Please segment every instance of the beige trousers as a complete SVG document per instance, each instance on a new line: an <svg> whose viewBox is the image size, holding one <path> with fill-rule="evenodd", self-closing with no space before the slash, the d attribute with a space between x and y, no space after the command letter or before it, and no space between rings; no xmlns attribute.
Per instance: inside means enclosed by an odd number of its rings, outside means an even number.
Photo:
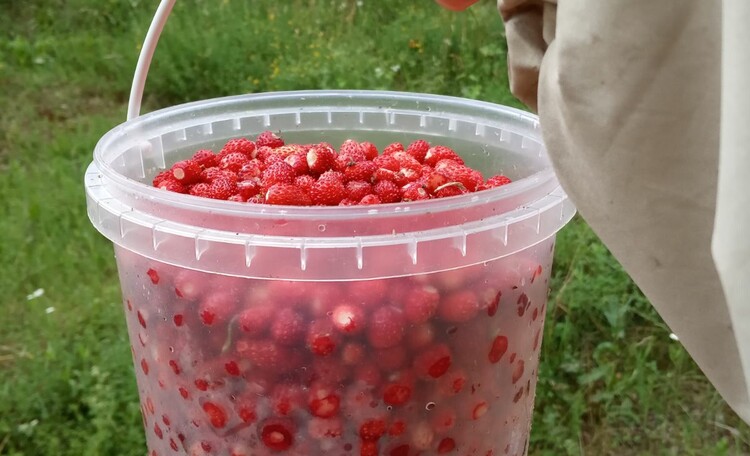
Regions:
<svg viewBox="0 0 750 456"><path fill-rule="evenodd" d="M506 24L512 92L540 115L545 140L562 183L587 222L617 258L732 408L746 421L750 421L748 382L750 375L750 109L750 29L750 0L499 0L499 10Z"/></svg>

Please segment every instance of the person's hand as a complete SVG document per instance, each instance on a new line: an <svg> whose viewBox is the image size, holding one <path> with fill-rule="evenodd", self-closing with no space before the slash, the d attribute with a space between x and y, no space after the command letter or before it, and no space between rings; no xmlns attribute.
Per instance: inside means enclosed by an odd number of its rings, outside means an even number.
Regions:
<svg viewBox="0 0 750 456"><path fill-rule="evenodd" d="M461 11L478 2L480 0L435 0L438 4L448 9L456 11Z"/></svg>

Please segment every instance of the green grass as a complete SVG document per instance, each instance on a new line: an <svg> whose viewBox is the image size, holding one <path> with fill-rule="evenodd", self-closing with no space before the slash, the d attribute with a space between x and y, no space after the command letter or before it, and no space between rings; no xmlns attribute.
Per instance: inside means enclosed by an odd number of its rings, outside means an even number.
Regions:
<svg viewBox="0 0 750 456"><path fill-rule="evenodd" d="M0 1L0 215L0 455L143 455L145 448L111 245L91 227L86 217L82 178L97 139L124 118L126 100L140 42L156 5L156 0L39 0L32 2ZM383 89L450 94L519 106L508 92L503 31L491 1L463 15L442 11L430 2L294 0L216 1L181 0L166 29L147 86L146 108L151 109L187 101L248 92L322 88ZM631 281L583 221L578 218L559 235L540 375L530 455L737 455L750 453L750 431L726 406ZM44 288L41 298L27 300L28 293Z"/></svg>

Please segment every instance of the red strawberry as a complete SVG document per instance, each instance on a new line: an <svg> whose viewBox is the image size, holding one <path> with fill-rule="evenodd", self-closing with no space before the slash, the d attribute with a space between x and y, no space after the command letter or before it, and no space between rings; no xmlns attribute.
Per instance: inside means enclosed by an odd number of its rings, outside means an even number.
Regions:
<svg viewBox="0 0 750 456"><path fill-rule="evenodd" d="M401 201L414 201L425 200L430 199L430 194L427 192L422 184L418 182L410 182L403 187L401 191Z"/></svg>
<svg viewBox="0 0 750 456"><path fill-rule="evenodd" d="M205 279L204 275L202 273L187 269L182 269L174 276L174 281L175 293L180 297L187 300L195 300L201 297L206 290Z"/></svg>
<svg viewBox="0 0 750 456"><path fill-rule="evenodd" d="M271 334L275 341L281 345L291 346L301 341L305 335L305 321L304 316L289 308L282 308L277 314L271 326Z"/></svg>
<svg viewBox="0 0 750 456"><path fill-rule="evenodd" d="M482 184L477 187L477 191L489 189L498 187L509 184L513 181L504 175L496 175L489 178L486 182Z"/></svg>
<svg viewBox="0 0 750 456"><path fill-rule="evenodd" d="M331 320L333 324L341 333L350 335L360 333L365 327L366 323L363 310L359 307L352 305L340 305L334 309L331 315Z"/></svg>
<svg viewBox="0 0 750 456"><path fill-rule="evenodd" d="M436 190L449 182L448 178L442 174L431 170L427 173L422 176L419 181L423 186L428 193L433 194Z"/></svg>
<svg viewBox="0 0 750 456"><path fill-rule="evenodd" d="M346 183L346 193L348 198L356 202L358 202L367 195L373 192L372 186L369 182L353 180ZM367 163L366 161L361 163Z"/></svg>
<svg viewBox="0 0 750 456"><path fill-rule="evenodd" d="M308 206L312 204L312 201L309 195L293 184L289 184L277 183L270 187L265 194L265 203L273 205L304 206Z"/></svg>
<svg viewBox="0 0 750 456"><path fill-rule="evenodd" d="M198 151L192 156L192 160L195 162L203 169L214 167L218 165L218 159L216 155L210 150L203 149Z"/></svg>
<svg viewBox="0 0 750 456"><path fill-rule="evenodd" d="M361 440L366 441L376 441L382 437L385 433L387 428L384 420L380 419L373 419L365 422L360 426L358 434L359 434Z"/></svg>
<svg viewBox="0 0 750 456"><path fill-rule="evenodd" d="M287 156L284 161L291 166L297 176L305 175L309 173L309 167L306 159L305 154L299 154L295 153Z"/></svg>
<svg viewBox="0 0 750 456"><path fill-rule="evenodd" d="M390 181L378 181L373 187L373 191L378 197L382 203L394 203L399 201L401 197L401 194L398 186L394 183Z"/></svg>
<svg viewBox="0 0 750 456"><path fill-rule="evenodd" d="M388 456L408 456L411 454L410 451L410 446L407 444L402 444L395 447L388 452Z"/></svg>
<svg viewBox="0 0 750 456"><path fill-rule="evenodd" d="M310 190L312 186L316 181L315 178L309 175L303 175L295 177L294 185L304 192L309 195Z"/></svg>
<svg viewBox="0 0 750 456"><path fill-rule="evenodd" d="M357 366L354 376L356 382L360 382L370 386L376 386L380 383L381 379L381 375L380 371L377 366L370 364L366 364Z"/></svg>
<svg viewBox="0 0 750 456"><path fill-rule="evenodd" d="M176 163L172 166L172 177L183 184L188 185L199 182L202 169L200 165L195 160L184 160Z"/></svg>
<svg viewBox="0 0 750 456"><path fill-rule="evenodd" d="M435 167L435 171L439 172L445 176L451 181L461 183L468 191L472 192L476 190L477 186L482 185L484 179L480 172L459 164L453 160L447 159L443 159L438 162Z"/></svg>
<svg viewBox="0 0 750 456"><path fill-rule="evenodd" d="M400 143L396 142L391 144L390 144L383 149L383 155L388 155L392 154L396 152L400 152L404 151L404 146Z"/></svg>
<svg viewBox="0 0 750 456"><path fill-rule="evenodd" d="M479 302L475 292L468 290L453 292L444 298L440 303L438 310L438 314L443 320L454 323L459 323L466 322L474 318L479 313Z"/></svg>
<svg viewBox="0 0 750 456"><path fill-rule="evenodd" d="M305 394L301 386L294 384L280 384L275 386L271 395L271 404L275 413L281 416L288 416L301 409L304 407L305 399Z"/></svg>
<svg viewBox="0 0 750 456"><path fill-rule="evenodd" d="M168 178L160 181L156 188L168 191L178 193L188 193L188 187L187 187L175 179Z"/></svg>
<svg viewBox="0 0 750 456"><path fill-rule="evenodd" d="M231 172L238 173L242 168L249 160L246 155L238 152L233 152L228 154L224 155L219 164L219 168L231 171Z"/></svg>
<svg viewBox="0 0 750 456"><path fill-rule="evenodd" d="M352 305L359 306L370 309L380 304L385 298L389 290L393 285L393 281L383 280L367 280L363 281L355 281L349 283L346 291L348 300Z"/></svg>
<svg viewBox="0 0 750 456"><path fill-rule="evenodd" d="M354 342L350 342L343 347L341 353L341 359L344 364L351 366L355 366L361 363L366 353L366 350L364 346L358 343Z"/></svg>
<svg viewBox="0 0 750 456"><path fill-rule="evenodd" d="M324 319L320 319L312 322L307 334L307 346L314 355L321 356L327 356L333 353L340 343L339 336L335 331L333 325L329 320Z"/></svg>
<svg viewBox="0 0 750 456"><path fill-rule="evenodd" d="M448 197L459 196L466 193L466 190L462 183L456 182L449 182L449 183L437 188L433 195L437 198L443 198Z"/></svg>
<svg viewBox="0 0 750 456"><path fill-rule="evenodd" d="M378 168L373 174L372 180L375 182L386 181L394 183L399 188L410 182L407 180L406 176L399 171L393 171L383 168Z"/></svg>
<svg viewBox="0 0 750 456"><path fill-rule="evenodd" d="M401 406L406 404L411 399L414 388L414 383L413 379L410 375L400 374L393 377L383 388L383 402L392 406Z"/></svg>
<svg viewBox="0 0 750 456"><path fill-rule="evenodd" d="M420 324L410 327L410 328L407 334L407 340L408 344L411 349L420 349L430 344L434 340L435 332L433 325L428 322Z"/></svg>
<svg viewBox="0 0 750 456"><path fill-rule="evenodd" d="M212 426L219 429L225 427L227 423L228 419L227 415L224 409L218 405L212 402L208 401L201 405L208 418Z"/></svg>
<svg viewBox="0 0 750 456"><path fill-rule="evenodd" d="M409 322L417 324L426 322L434 316L437 310L440 299L440 295L437 289L431 286L416 287L410 290L404 300L404 314Z"/></svg>
<svg viewBox="0 0 750 456"><path fill-rule="evenodd" d="M240 180L259 179L262 177L263 163L257 159L253 159L246 162L240 169L237 173L237 175Z"/></svg>
<svg viewBox="0 0 750 456"><path fill-rule="evenodd" d="M360 444L360 451L359 456L378 456L379 452L378 445L376 441L365 441L363 440Z"/></svg>
<svg viewBox="0 0 750 456"><path fill-rule="evenodd" d="M345 181L361 181L370 182L375 172L379 168L372 161L359 161L361 162L352 163L342 168L345 177Z"/></svg>
<svg viewBox="0 0 750 456"><path fill-rule="evenodd" d="M256 196L260 193L261 187L257 180L245 180L238 182L237 187L238 195L242 197L246 201L248 199Z"/></svg>
<svg viewBox="0 0 750 456"><path fill-rule="evenodd" d="M343 183L336 179L324 179L322 176L317 182L313 184L309 192L312 201L314 205L333 206L338 205L340 201L346 197L346 190Z"/></svg>
<svg viewBox="0 0 750 456"><path fill-rule="evenodd" d="M426 153L424 163L434 167L437 163L439 161L443 159L451 159L463 165L464 163L463 159L454 151L450 148L443 146L438 145L430 148Z"/></svg>
<svg viewBox="0 0 750 456"><path fill-rule="evenodd" d="M430 378L435 379L444 375L449 369L452 363L452 359L450 350L446 344L438 344L420 353L414 360L414 368L417 373L423 377L428 379Z"/></svg>
<svg viewBox="0 0 750 456"><path fill-rule="evenodd" d="M319 175L329 170L333 169L336 165L336 154L332 148L321 145L316 145L309 149L306 155L306 159L310 172L315 175Z"/></svg>
<svg viewBox="0 0 750 456"><path fill-rule="evenodd" d="M265 340L239 340L236 344L236 348L237 354L248 359L259 369L269 371L288 372L296 368L296 363L298 356L288 349L280 347L271 341Z"/></svg>
<svg viewBox="0 0 750 456"><path fill-rule="evenodd" d="M240 153L244 155L248 158L254 158L256 147L255 143L245 138L237 138L228 141L224 146L219 154L226 155L230 153Z"/></svg>
<svg viewBox="0 0 750 456"><path fill-rule="evenodd" d="M285 451L292 447L294 443L294 436L296 429L292 421L288 419L275 419L271 418L264 421L257 427L260 440L265 446L274 451Z"/></svg>
<svg viewBox="0 0 750 456"><path fill-rule="evenodd" d="M399 344L403 338L405 329L405 320L402 312L397 308L390 306L385 306L374 311L370 319L367 334L370 344L375 348L387 348L395 346Z"/></svg>
<svg viewBox="0 0 750 456"><path fill-rule="evenodd" d="M288 158L290 156L297 154L305 154L306 150L299 145L293 144L288 144L290 145L285 145L274 149L274 154L278 155L284 159Z"/></svg>
<svg viewBox="0 0 750 456"><path fill-rule="evenodd" d="M409 145L406 151L408 154L421 163L424 161L426 154L430 147L429 143L424 140L416 140Z"/></svg>
<svg viewBox="0 0 750 456"><path fill-rule="evenodd" d="M440 441L437 450L438 454L444 454L452 452L456 446L455 441L451 438L445 438Z"/></svg>
<svg viewBox="0 0 750 456"><path fill-rule="evenodd" d="M353 200L348 198L345 198L339 202L338 206L354 206L358 205L358 201Z"/></svg>
<svg viewBox="0 0 750 456"><path fill-rule="evenodd" d="M256 146L260 147L264 147L276 148L284 146L285 142L281 138L271 131L265 131L260 133L256 139Z"/></svg>
<svg viewBox="0 0 750 456"><path fill-rule="evenodd" d="M267 305L263 304L246 308L238 317L238 325L249 337L256 338L264 335L276 311L272 305Z"/></svg>
<svg viewBox="0 0 750 456"><path fill-rule="evenodd" d="M283 161L278 161L268 166L263 172L261 181L263 188L268 189L275 184L292 184L296 176L294 169L287 163Z"/></svg>
<svg viewBox="0 0 750 456"><path fill-rule="evenodd" d="M236 193L237 189L237 184L236 179L222 178L216 178L211 183L209 187L209 191L212 199L227 200L231 196Z"/></svg>
<svg viewBox="0 0 750 456"><path fill-rule="evenodd" d="M367 142L360 142L360 146L364 152L367 160L372 160L380 154L377 148L373 143Z"/></svg>
<svg viewBox="0 0 750 456"><path fill-rule="evenodd" d="M333 357L315 357L313 360L313 373L315 379L328 384L339 384L345 381L350 376L351 372L347 367L342 365L338 360Z"/></svg>
<svg viewBox="0 0 750 456"><path fill-rule="evenodd" d="M248 198L245 197L238 193L231 196L227 199L227 201L240 202L242 203L247 202Z"/></svg>
<svg viewBox="0 0 750 456"><path fill-rule="evenodd" d="M274 154L274 149L270 147L266 146L259 146L256 148L255 157L256 159L263 163L265 163L268 158L273 156L279 159L281 158Z"/></svg>
<svg viewBox="0 0 750 456"><path fill-rule="evenodd" d="M205 183L199 183L190 187L189 192L190 195L207 198L211 198L212 193L209 184Z"/></svg>
<svg viewBox="0 0 750 456"><path fill-rule="evenodd" d="M399 162L393 157L389 155L381 155L372 160L375 165L379 168L384 168L384 169L396 172L400 170L401 167Z"/></svg>
<svg viewBox="0 0 750 456"><path fill-rule="evenodd" d="M199 309L199 315L202 322L207 326L218 325L228 321L233 312L236 303L233 295L229 293L218 291L208 295L201 302Z"/></svg>
<svg viewBox="0 0 750 456"><path fill-rule="evenodd" d="M367 195L360 200L359 204L362 205L375 205L380 204L382 203L380 199L377 195L371 194Z"/></svg>
<svg viewBox="0 0 750 456"><path fill-rule="evenodd" d="M508 340L506 336L499 335L494 338L488 356L489 360L492 364L499 362L507 351L508 347Z"/></svg>
<svg viewBox="0 0 750 456"><path fill-rule="evenodd" d="M152 185L155 187L159 187L159 183L160 184L166 180L175 180L171 169L167 169L160 172L154 177L152 181Z"/></svg>
<svg viewBox="0 0 750 456"><path fill-rule="evenodd" d="M321 384L311 386L308 404L310 412L313 416L321 418L331 418L338 414L340 405L340 399L334 390Z"/></svg>

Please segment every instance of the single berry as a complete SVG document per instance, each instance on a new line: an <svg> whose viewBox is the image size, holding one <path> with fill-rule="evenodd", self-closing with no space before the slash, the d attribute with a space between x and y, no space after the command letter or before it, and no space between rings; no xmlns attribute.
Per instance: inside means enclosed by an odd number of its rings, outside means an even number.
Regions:
<svg viewBox="0 0 750 456"><path fill-rule="evenodd" d="M377 167L396 172L400 170L401 166L397 159L389 155L381 155L372 160L372 161Z"/></svg>
<svg viewBox="0 0 750 456"><path fill-rule="evenodd" d="M193 184L199 182L200 180L202 169L200 165L193 160L183 160L174 164L171 169L173 178L185 185Z"/></svg>
<svg viewBox="0 0 750 456"><path fill-rule="evenodd" d="M378 156L379 152L377 148L373 143L369 142L361 142L360 145L365 154L366 160L372 160Z"/></svg>
<svg viewBox="0 0 750 456"><path fill-rule="evenodd" d="M411 289L406 296L404 300L404 314L408 321L415 324L423 323L433 318L437 310L440 299L440 295L437 289L431 286L422 286Z"/></svg>
<svg viewBox="0 0 750 456"><path fill-rule="evenodd" d="M339 336L335 331L332 323L329 320L323 319L312 321L307 334L307 346L314 355L321 356L327 356L333 353L336 349L339 343Z"/></svg>
<svg viewBox="0 0 750 456"><path fill-rule="evenodd" d="M356 202L360 201L367 195L373 192L372 186L369 182L363 181L351 180L346 185L346 194L348 198Z"/></svg>
<svg viewBox="0 0 750 456"><path fill-rule="evenodd" d="M373 187L374 192L378 197L382 203L394 203L399 201L401 197L400 189L396 184L390 181L378 181Z"/></svg>
<svg viewBox="0 0 750 456"><path fill-rule="evenodd" d="M229 319L234 309L235 304L235 300L232 294L219 291L211 294L203 298L199 307L199 316L204 325L209 326L221 324Z"/></svg>
<svg viewBox="0 0 750 456"><path fill-rule="evenodd" d="M271 326L271 334L275 341L281 345L291 346L297 343L303 339L305 334L305 321L303 315L289 308L282 308L277 314Z"/></svg>
<svg viewBox="0 0 750 456"><path fill-rule="evenodd" d="M298 187L292 184L277 183L270 187L265 194L265 198L264 199L266 204L276 205L299 206L308 206L312 204L312 201L309 195Z"/></svg>
<svg viewBox="0 0 750 456"><path fill-rule="evenodd" d="M382 203L380 199L377 195L371 194L367 195L360 200L359 204L362 205L375 205L380 204Z"/></svg>
<svg viewBox="0 0 750 456"><path fill-rule="evenodd" d="M438 344L424 351L417 355L414 361L414 370L420 375L425 378L429 378L436 379L444 375L449 369L452 363L452 359L450 350L446 344Z"/></svg>
<svg viewBox="0 0 750 456"><path fill-rule="evenodd" d="M218 159L216 155L210 150L205 149L197 151L192 157L192 160L195 162L203 169L214 167L218 165Z"/></svg>
<svg viewBox="0 0 750 456"><path fill-rule="evenodd" d="M453 292L445 297L440 303L438 310L438 314L444 321L455 323L461 323L466 322L474 318L479 313L479 302L475 293L469 290Z"/></svg>
<svg viewBox="0 0 750 456"><path fill-rule="evenodd" d="M341 419L337 418L328 418L326 419L313 417L309 419L307 429L308 435L317 440L322 440L328 438L336 438L342 436L344 429Z"/></svg>
<svg viewBox="0 0 750 456"><path fill-rule="evenodd" d="M336 166L336 155L334 150L328 146L320 145L315 145L308 150L306 156L307 165L308 165L310 173L317 175L323 174L325 172L332 169Z"/></svg>
<svg viewBox="0 0 750 456"><path fill-rule="evenodd" d="M294 438L295 428L291 420L285 419L268 419L261 423L258 427L259 438L265 446L274 451L285 451L292 447L294 443Z"/></svg>
<svg viewBox="0 0 750 456"><path fill-rule="evenodd" d="M325 179L321 176L319 180L313 184L309 192L310 197L314 205L333 206L338 205L340 201L346 197L346 190L343 183L336 179Z"/></svg>
<svg viewBox="0 0 750 456"><path fill-rule="evenodd" d="M359 435L361 440L366 441L376 441L382 437L385 433L387 428L384 420L380 419L373 419L365 422L360 426L359 431Z"/></svg>
<svg viewBox="0 0 750 456"><path fill-rule="evenodd" d="M304 408L305 396L303 389L299 385L293 384L280 384L275 386L271 395L271 404L275 413L282 416L287 416L292 414L297 410Z"/></svg>
<svg viewBox="0 0 750 456"><path fill-rule="evenodd" d="M404 379L397 380L387 383L383 390L383 402L391 406L401 406L407 403L411 399L414 385L410 382Z"/></svg>
<svg viewBox="0 0 750 456"><path fill-rule="evenodd" d="M258 305L247 308L239 314L238 319L239 328L246 333L249 337L256 338L263 336L269 326L269 324L276 312L273 306L269 305Z"/></svg>
<svg viewBox="0 0 750 456"><path fill-rule="evenodd" d="M275 184L292 184L296 176L293 168L287 163L283 161L278 161L268 166L263 172L261 181L264 188L268 189Z"/></svg>
<svg viewBox="0 0 750 456"><path fill-rule="evenodd" d="M430 147L429 143L424 140L416 140L409 145L406 151L409 155L421 163L424 162L425 156Z"/></svg>
<svg viewBox="0 0 750 456"><path fill-rule="evenodd" d="M271 131L264 131L257 136L256 141L256 146L260 147L264 147L276 148L284 146L284 141L277 135Z"/></svg>
<svg viewBox="0 0 750 456"><path fill-rule="evenodd" d="M404 336L405 328L405 320L403 314L400 310L390 306L386 306L375 310L371 316L367 330L368 339L371 345L375 348L387 348L399 345Z"/></svg>
<svg viewBox="0 0 750 456"><path fill-rule="evenodd" d="M401 201L414 201L425 200L430 199L430 194L427 192L422 184L418 182L411 182L403 186L401 190Z"/></svg>
<svg viewBox="0 0 750 456"><path fill-rule="evenodd" d="M245 138L237 138L228 141L221 150L220 155L226 155L230 153L240 153L244 155L248 158L254 158L256 147L255 143Z"/></svg>
<svg viewBox="0 0 750 456"><path fill-rule="evenodd" d="M370 182L375 172L379 168L372 161L361 161L359 162L355 162L343 167L343 170L345 181L361 181Z"/></svg>
<svg viewBox="0 0 750 456"><path fill-rule="evenodd" d="M383 149L383 155L387 156L396 152L400 152L404 151L404 146L400 143L396 142L390 144Z"/></svg>
<svg viewBox="0 0 750 456"><path fill-rule="evenodd" d="M243 180L258 179L258 180L262 177L263 167L263 163L255 158L244 163L243 165L237 173L238 180Z"/></svg>
<svg viewBox="0 0 750 456"><path fill-rule="evenodd" d="M307 175L310 171L305 155L296 153L287 156L284 160L288 164L289 164L294 171L296 176Z"/></svg>
<svg viewBox="0 0 750 456"><path fill-rule="evenodd" d="M310 391L310 395L308 404L310 412L313 416L321 418L331 418L338 414L340 405L340 397L330 388L324 387L320 385L314 385Z"/></svg>
<svg viewBox="0 0 750 456"><path fill-rule="evenodd" d="M218 168L230 171L234 173L238 173L249 160L246 155L237 152L232 152L222 157Z"/></svg>
<svg viewBox="0 0 750 456"><path fill-rule="evenodd" d="M463 159L454 151L450 148L443 146L438 145L430 148L425 155L424 163L434 167L437 163L439 161L443 159L449 159L454 160L460 164L464 164Z"/></svg>

